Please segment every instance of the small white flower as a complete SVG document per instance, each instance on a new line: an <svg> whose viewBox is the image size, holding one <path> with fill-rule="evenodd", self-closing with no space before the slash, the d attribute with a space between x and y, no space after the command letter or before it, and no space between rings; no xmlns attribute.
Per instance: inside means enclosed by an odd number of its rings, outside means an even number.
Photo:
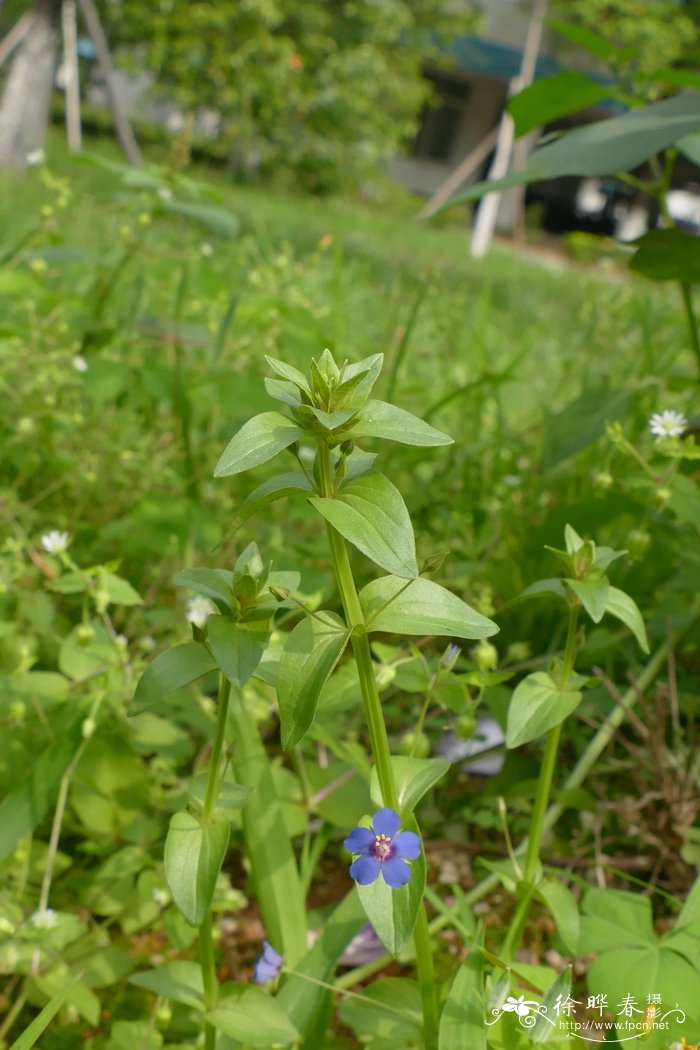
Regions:
<svg viewBox="0 0 700 1050"><path fill-rule="evenodd" d="M205 241L200 244L199 249L202 256L207 258L213 256L213 248L211 243Z"/></svg>
<svg viewBox="0 0 700 1050"><path fill-rule="evenodd" d="M658 437L677 437L681 435L687 425L687 418L681 413L672 409L667 409L661 412L653 414L649 421L649 427L652 433Z"/></svg>
<svg viewBox="0 0 700 1050"><path fill-rule="evenodd" d="M78 372L85 373L88 369L88 363L85 358L81 355L75 355L72 360L72 367Z"/></svg>
<svg viewBox="0 0 700 1050"><path fill-rule="evenodd" d="M47 930L55 927L57 923L57 915L54 909L50 908L44 908L34 912L30 919L30 921L35 928Z"/></svg>
<svg viewBox="0 0 700 1050"><path fill-rule="evenodd" d="M67 548L69 543L69 533L57 530L53 530L41 536L41 543L46 552L55 554L64 552Z"/></svg>
<svg viewBox="0 0 700 1050"><path fill-rule="evenodd" d="M520 1016L527 1016L530 1011L530 1004L525 1002L525 996L521 995L517 1000L512 996L509 996L503 1006L503 1012L513 1012Z"/></svg>
<svg viewBox="0 0 700 1050"><path fill-rule="evenodd" d="M199 628L203 628L208 618L215 610L213 603L205 597L197 595L188 600L186 615L187 620Z"/></svg>
<svg viewBox="0 0 700 1050"><path fill-rule="evenodd" d="M159 887L154 887L151 892L153 901L160 907L163 908L169 904L170 900L170 895L166 889Z"/></svg>
<svg viewBox="0 0 700 1050"><path fill-rule="evenodd" d="M167 202L171 201L173 197L172 191L169 187L161 187L157 190L157 194L162 201Z"/></svg>
<svg viewBox="0 0 700 1050"><path fill-rule="evenodd" d="M44 150L39 148L29 152L26 156L26 164L31 167L40 165L45 161L46 157Z"/></svg>

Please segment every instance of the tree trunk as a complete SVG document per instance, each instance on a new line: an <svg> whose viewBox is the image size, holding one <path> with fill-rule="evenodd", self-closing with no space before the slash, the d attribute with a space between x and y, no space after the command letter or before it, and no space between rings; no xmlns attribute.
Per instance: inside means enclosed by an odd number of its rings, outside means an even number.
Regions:
<svg viewBox="0 0 700 1050"><path fill-rule="evenodd" d="M0 104L0 167L13 167L24 169L27 155L43 146L47 128L56 61L56 31L62 0L36 0L31 27L15 55Z"/></svg>

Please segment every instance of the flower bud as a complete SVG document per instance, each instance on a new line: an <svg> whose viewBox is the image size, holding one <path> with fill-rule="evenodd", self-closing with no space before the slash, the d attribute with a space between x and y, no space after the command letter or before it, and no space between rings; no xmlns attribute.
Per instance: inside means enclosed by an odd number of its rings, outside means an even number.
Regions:
<svg viewBox="0 0 700 1050"><path fill-rule="evenodd" d="M94 719L90 718L86 718L83 722L81 728L81 732L84 739L90 739L96 730L96 723Z"/></svg>
<svg viewBox="0 0 700 1050"><path fill-rule="evenodd" d="M607 471L600 471L594 477L593 481L596 491L602 494L608 492L612 487L614 483L614 477Z"/></svg>
<svg viewBox="0 0 700 1050"><path fill-rule="evenodd" d="M95 634L94 628L88 624L82 624L78 626L76 633L76 639L79 646L86 647L93 641Z"/></svg>
<svg viewBox="0 0 700 1050"><path fill-rule="evenodd" d="M9 705L8 711L11 722L18 724L23 724L26 716L26 705L23 701L17 700L11 702Z"/></svg>
<svg viewBox="0 0 700 1050"><path fill-rule="evenodd" d="M646 530L638 529L631 529L627 534L625 540L625 545L632 557L640 559L645 556L651 545L651 536Z"/></svg>
<svg viewBox="0 0 700 1050"><path fill-rule="evenodd" d="M412 731L405 735L402 740L400 746L401 754L408 757L427 758L430 753L430 742L427 736L423 732L417 733Z"/></svg>
<svg viewBox="0 0 700 1050"><path fill-rule="evenodd" d="M480 671L485 672L491 671L495 669L498 663L498 652L495 646L483 638L474 651L473 655L477 666Z"/></svg>
<svg viewBox="0 0 700 1050"><path fill-rule="evenodd" d="M394 680L396 673L394 666L383 665L376 670L375 679L378 690L382 690L388 687Z"/></svg>
<svg viewBox="0 0 700 1050"><path fill-rule="evenodd" d="M656 487L654 494L654 502L661 510L667 504L672 494L671 490L667 487L663 486Z"/></svg>
<svg viewBox="0 0 700 1050"><path fill-rule="evenodd" d="M463 714L457 719L456 728L457 735L462 739L469 739L473 737L477 728L477 718L472 714Z"/></svg>
<svg viewBox="0 0 700 1050"><path fill-rule="evenodd" d="M451 671L456 664L461 652L460 646L453 644L449 645L441 657L439 663L440 668L446 671Z"/></svg>

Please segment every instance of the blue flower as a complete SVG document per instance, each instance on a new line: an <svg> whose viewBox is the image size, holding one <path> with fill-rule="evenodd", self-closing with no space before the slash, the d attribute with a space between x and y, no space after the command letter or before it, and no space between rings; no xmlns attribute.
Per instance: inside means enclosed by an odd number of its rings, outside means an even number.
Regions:
<svg viewBox="0 0 700 1050"><path fill-rule="evenodd" d="M385 882L394 890L409 882L411 870L406 861L417 858L420 854L420 838L411 831L399 831L400 823L399 815L389 807L378 810L373 819L372 829L360 826L356 827L344 841L345 847L357 857L349 868L351 877L361 885L368 885L375 881L381 872Z"/></svg>
<svg viewBox="0 0 700 1050"><path fill-rule="evenodd" d="M270 945L268 941L263 941L263 951L254 964L253 979L257 984L263 984L278 977L283 967L283 957Z"/></svg>

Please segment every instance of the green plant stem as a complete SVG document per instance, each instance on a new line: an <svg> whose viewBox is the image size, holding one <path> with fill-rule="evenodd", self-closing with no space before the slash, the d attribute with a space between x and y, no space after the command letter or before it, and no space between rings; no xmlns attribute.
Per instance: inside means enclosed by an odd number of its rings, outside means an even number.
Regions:
<svg viewBox="0 0 700 1050"><path fill-rule="evenodd" d="M348 627L352 629L351 642L357 666L364 708L384 806L399 810L398 796L394 779L387 733L376 683L369 642L362 609L357 592L344 539L330 524L326 524L339 592ZM414 930L414 945L423 1012L424 1032L426 1050L437 1050L439 1015L429 931L424 903L422 901ZM318 442L319 474L322 494L327 497L334 496L335 482L329 448L325 442Z"/></svg>
<svg viewBox="0 0 700 1050"><path fill-rule="evenodd" d="M699 371L700 369L700 335L693 305L691 287L689 281L680 281L680 287L683 300L692 348L694 353Z"/></svg>
<svg viewBox="0 0 700 1050"><path fill-rule="evenodd" d="M202 815L202 823L209 823L212 818L219 792L221 773L221 761L225 739L231 690L231 683L223 673L220 678L216 725L208 774L207 785ZM216 1005L218 998L218 985L213 940L213 924L210 910L199 927L199 951L203 985L205 1008L211 1011ZM216 1040L216 1029L205 1021L205 1050L215 1050Z"/></svg>

